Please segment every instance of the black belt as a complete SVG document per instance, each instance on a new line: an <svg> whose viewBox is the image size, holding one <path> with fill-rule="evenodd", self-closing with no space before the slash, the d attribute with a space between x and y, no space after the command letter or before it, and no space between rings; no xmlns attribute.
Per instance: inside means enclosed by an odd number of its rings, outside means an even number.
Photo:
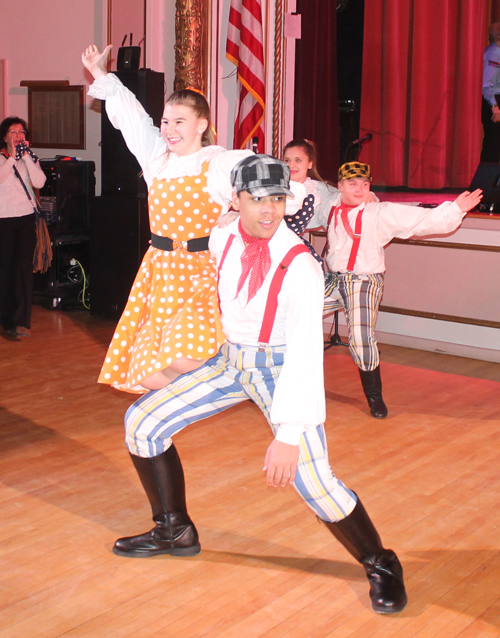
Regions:
<svg viewBox="0 0 500 638"><path fill-rule="evenodd" d="M151 233L151 245L156 248L164 251L181 250L183 249L189 252L196 252L208 250L209 236L199 238L191 239L187 241L172 240L171 238L159 236L155 234Z"/></svg>

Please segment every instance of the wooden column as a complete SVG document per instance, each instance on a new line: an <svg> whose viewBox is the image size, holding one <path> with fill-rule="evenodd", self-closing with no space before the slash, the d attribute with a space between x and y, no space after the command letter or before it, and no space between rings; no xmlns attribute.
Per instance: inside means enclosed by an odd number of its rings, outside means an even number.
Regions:
<svg viewBox="0 0 500 638"><path fill-rule="evenodd" d="M283 98L284 92L283 61L283 4L282 0L276 0L275 13L274 61L273 108L273 135L272 152L275 157L280 157L281 149L283 146L283 134L282 115L284 111Z"/></svg>
<svg viewBox="0 0 500 638"><path fill-rule="evenodd" d="M202 91L206 96L210 88L209 74L210 44L210 21L211 15L210 0L176 0L176 30L174 90L179 90L190 87Z"/></svg>

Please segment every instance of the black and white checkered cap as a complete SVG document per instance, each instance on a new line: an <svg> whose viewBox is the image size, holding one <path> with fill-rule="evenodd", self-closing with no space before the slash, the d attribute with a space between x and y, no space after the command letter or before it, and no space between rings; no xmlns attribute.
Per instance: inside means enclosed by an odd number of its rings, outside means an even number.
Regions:
<svg viewBox="0 0 500 638"><path fill-rule="evenodd" d="M230 179L233 187L237 194L243 191L247 191L253 195L259 197L263 197L271 195L283 195L294 197L293 192L289 189L290 175L290 171L288 166L280 160L271 156L263 154L255 154L245 158L235 165L231 172Z"/></svg>

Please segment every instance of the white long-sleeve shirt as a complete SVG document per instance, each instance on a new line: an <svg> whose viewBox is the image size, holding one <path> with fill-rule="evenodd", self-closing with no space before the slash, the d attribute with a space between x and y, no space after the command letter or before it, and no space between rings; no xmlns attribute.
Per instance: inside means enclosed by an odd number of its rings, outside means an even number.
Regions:
<svg viewBox="0 0 500 638"><path fill-rule="evenodd" d="M285 362L276 385L271 412L271 422L279 426L276 439L296 446L303 432L324 422L326 409L325 404L323 368L323 329L322 320L324 289L324 278L320 266L308 252L297 255L289 267L279 296L277 313L269 342L271 346L286 345ZM245 247L238 230L238 221L224 228L213 228L210 240L210 250L219 263L230 234L235 236L220 273L219 286L223 328L227 341L243 345L257 346L270 285L277 267L290 248L302 243L299 237L282 222L269 242L271 266L262 286L254 297L247 303L249 277L236 299L237 284L241 274L241 255Z"/></svg>
<svg viewBox="0 0 500 638"><path fill-rule="evenodd" d="M200 150L189 155L178 155L174 153L167 153L167 146L158 128L132 92L111 72L98 78L90 87L88 94L95 99L106 101L106 112L112 125L120 131L130 152L134 154L142 170L149 189L154 179L175 179L182 177L200 175L204 163L210 161L207 177L207 186L210 196L221 208L221 215L227 212L233 191L230 179L232 168L244 158L254 154L248 149L228 151L221 146L205 146ZM290 187L295 194L295 198L287 197L286 206L287 215L293 215L300 207L305 196L305 190L302 184L293 183Z"/></svg>
<svg viewBox="0 0 500 638"><path fill-rule="evenodd" d="M486 101L492 106L498 106L494 95L500 94L500 48L497 44L492 43L485 49L483 61L483 71L482 94Z"/></svg>
<svg viewBox="0 0 500 638"><path fill-rule="evenodd" d="M201 174L203 163L210 161L207 177L207 186L210 196L221 208L221 215L226 213L231 200L232 190L230 174L233 167L244 158L253 154L250 150L228 150L216 145L207 146L192 154L180 156L172 152L167 155L167 147L158 128L132 92L114 74L110 73L99 78L90 86L88 94L94 98L104 100L107 114L114 127L121 131L127 146L136 158L143 172L144 178L149 189L154 178L160 179L175 179L187 176L196 176ZM292 214L299 209L305 196L305 188L300 184L292 183L291 188L296 198L287 198L287 214Z"/></svg>
<svg viewBox="0 0 500 638"><path fill-rule="evenodd" d="M435 208L425 208L388 202L377 202L362 205L350 210L348 216L350 227L354 231L356 218L359 210L363 207L361 239L354 268L355 274L374 274L386 272L384 248L393 238L408 238L414 236L420 236L449 233L457 229L466 213L463 213L455 202L445 202ZM328 231L329 250L327 256L327 262L330 269L335 272L346 272L353 242L339 218L336 225L333 215ZM308 225L311 229L320 226L326 228L331 208L341 203L341 195L340 192L323 199Z"/></svg>
<svg viewBox="0 0 500 638"><path fill-rule="evenodd" d="M20 181L14 172L14 165L15 165L29 192L34 202L35 198L32 187L37 188L41 188L45 183L46 177L40 166L39 162L35 163L27 153L21 160L16 162L12 157L6 158L0 154L0 218L19 217L29 215L33 213L33 205L29 200Z"/></svg>
<svg viewBox="0 0 500 638"><path fill-rule="evenodd" d="M158 128L131 91L113 74L110 73L97 79L89 89L89 95L97 99L105 100L106 112L113 126L121 131L127 146L136 158L143 172L145 180L149 189L154 178L161 179L174 179L182 177L201 175L203 162L210 161L207 179L207 188L214 201L222 207L222 213L226 212L232 192L229 176L234 165L253 152L247 150L239 150L227 151L222 147L214 145L204 147L196 153L180 156L172 152L167 155L167 147Z"/></svg>

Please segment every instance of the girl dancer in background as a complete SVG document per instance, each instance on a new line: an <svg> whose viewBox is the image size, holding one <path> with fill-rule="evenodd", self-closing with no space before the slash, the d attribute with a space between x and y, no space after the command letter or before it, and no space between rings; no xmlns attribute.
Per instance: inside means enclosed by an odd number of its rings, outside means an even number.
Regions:
<svg viewBox="0 0 500 638"><path fill-rule="evenodd" d="M289 166L291 175L291 183L296 182L301 183L307 192L301 209L292 215L285 215L285 219L289 227L299 235L303 233L311 220L322 201L336 197L339 193L338 188L323 179L318 172L317 163L317 152L315 143L305 139L294 139L285 146L283 153L283 161ZM316 252L308 241L302 238L316 259L323 265L323 260ZM370 192L368 201L380 201L374 194Z"/></svg>
<svg viewBox="0 0 500 638"><path fill-rule="evenodd" d="M286 145L283 152L283 160L290 167L291 181L301 183L307 192L301 209L295 215L286 215L285 220L288 226L299 235L304 232L316 209L322 200L329 194L338 193L338 189L327 183L320 176L317 167L317 153L315 143L305 139L294 139ZM309 242L302 238L315 258L323 265L323 260L316 252Z"/></svg>

